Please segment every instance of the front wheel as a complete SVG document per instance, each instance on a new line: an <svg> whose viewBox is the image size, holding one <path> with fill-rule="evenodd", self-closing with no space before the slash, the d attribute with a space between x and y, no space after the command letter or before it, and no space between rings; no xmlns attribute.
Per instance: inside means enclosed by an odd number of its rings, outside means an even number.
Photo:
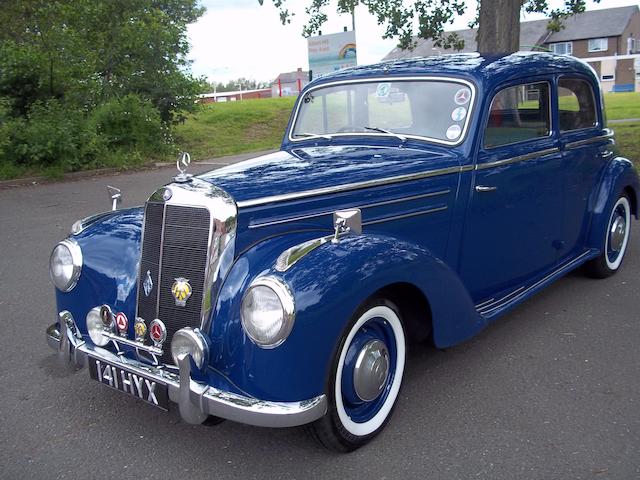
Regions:
<svg viewBox="0 0 640 480"><path fill-rule="evenodd" d="M621 195L614 205L610 215L608 226L603 241L603 250L600 256L587 263L587 271L589 275L598 278L606 278L616 273L622 264L629 240L631 223L631 209L629 200L626 195Z"/></svg>
<svg viewBox="0 0 640 480"><path fill-rule="evenodd" d="M406 354L406 341L404 328L398 310L392 303L382 299L377 299L367 303L354 317L342 339L334 361L334 366L329 386L329 408L327 414L310 426L311 433L324 447L343 452L352 451L367 443L381 431L390 417L399 394L404 370Z"/></svg>

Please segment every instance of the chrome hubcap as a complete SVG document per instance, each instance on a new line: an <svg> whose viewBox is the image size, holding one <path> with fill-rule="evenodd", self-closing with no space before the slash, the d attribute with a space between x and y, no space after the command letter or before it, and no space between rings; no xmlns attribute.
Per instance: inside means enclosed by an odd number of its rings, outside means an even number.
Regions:
<svg viewBox="0 0 640 480"><path fill-rule="evenodd" d="M378 340L370 340L359 352L354 369L354 386L357 396L364 401L371 401L378 397L384 388L389 371L390 362L388 349L382 341Z"/></svg>
<svg viewBox="0 0 640 480"><path fill-rule="evenodd" d="M622 216L618 216L612 224L610 232L610 246L613 251L617 252L621 251L624 241L626 233L626 220Z"/></svg>

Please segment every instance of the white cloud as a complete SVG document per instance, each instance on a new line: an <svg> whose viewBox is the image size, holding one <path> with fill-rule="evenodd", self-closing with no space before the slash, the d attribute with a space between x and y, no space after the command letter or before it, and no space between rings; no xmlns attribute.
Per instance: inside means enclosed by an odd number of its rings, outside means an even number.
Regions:
<svg viewBox="0 0 640 480"><path fill-rule="evenodd" d="M280 22L278 12L270 0L264 0L264 5L260 6L257 0L203 0L202 3L208 10L195 24L189 26L188 33L191 45L190 57L193 61L192 70L194 74L207 76L210 80L225 81L243 76L260 80L272 80L281 72L292 71L299 67L307 70L307 44L301 33L306 17L304 10L311 0L288 0L286 5L295 15L291 24L283 26ZM377 62L396 45L395 40L382 40L384 30L361 5L356 11L356 29L359 64L365 64ZM330 21L321 28L324 33L340 32L346 26L351 29L351 17L347 15L337 16L334 4L328 9ZM452 29L464 28L475 13L470 10L466 15L456 20ZM606 8L637 4L630 0L606 0ZM604 2L597 4L589 0L588 8L605 8ZM552 6L560 7L565 0L551 0ZM538 15L527 15L526 20L542 18Z"/></svg>

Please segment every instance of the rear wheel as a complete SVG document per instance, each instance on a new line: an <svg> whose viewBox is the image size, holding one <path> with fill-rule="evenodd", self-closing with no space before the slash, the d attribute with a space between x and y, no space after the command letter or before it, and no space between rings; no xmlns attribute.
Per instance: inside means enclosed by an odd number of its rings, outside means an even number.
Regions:
<svg viewBox="0 0 640 480"><path fill-rule="evenodd" d="M623 194L614 205L610 215L608 226L603 241L603 250L600 256L587 263L587 272L592 276L596 278L606 278L616 273L622 264L627 247L630 235L631 217L631 209L629 200L627 196Z"/></svg>
<svg viewBox="0 0 640 480"><path fill-rule="evenodd" d="M336 356L328 390L329 406L328 413L310 426L311 435L327 448L344 452L355 450L375 437L384 427L391 415L400 391L406 356L406 341L404 328L397 308L389 301L382 299L376 299L369 302L355 315L341 341Z"/></svg>

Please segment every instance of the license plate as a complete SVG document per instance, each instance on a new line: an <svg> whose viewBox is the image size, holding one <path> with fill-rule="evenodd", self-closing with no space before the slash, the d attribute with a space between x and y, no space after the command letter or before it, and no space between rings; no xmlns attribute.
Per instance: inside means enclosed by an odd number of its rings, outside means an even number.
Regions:
<svg viewBox="0 0 640 480"><path fill-rule="evenodd" d="M129 371L125 369L95 358L89 356L89 372L91 378L110 387L133 396L164 410L168 410L168 388L166 384L151 379L143 375Z"/></svg>

